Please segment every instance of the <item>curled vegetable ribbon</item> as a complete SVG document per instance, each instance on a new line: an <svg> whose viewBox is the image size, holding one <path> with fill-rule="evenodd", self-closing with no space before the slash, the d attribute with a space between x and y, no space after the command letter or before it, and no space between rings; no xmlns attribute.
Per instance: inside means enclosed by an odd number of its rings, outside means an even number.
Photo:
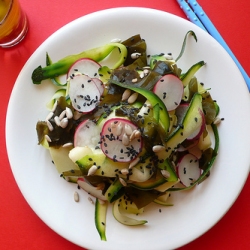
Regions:
<svg viewBox="0 0 250 250"><path fill-rule="evenodd" d="M45 67L39 66L34 70L31 77L34 84L40 84L42 80L58 77L59 75L63 75L67 73L72 64L76 61L82 58L88 58L93 60L97 62L101 62L103 60L108 56L109 56L114 49L117 48L119 49L120 55L118 59L115 64L110 68L117 68L123 64L127 56L127 50L126 46L120 43L108 43L106 45L88 50L82 52L78 54L70 55L61 59L60 60Z"/></svg>

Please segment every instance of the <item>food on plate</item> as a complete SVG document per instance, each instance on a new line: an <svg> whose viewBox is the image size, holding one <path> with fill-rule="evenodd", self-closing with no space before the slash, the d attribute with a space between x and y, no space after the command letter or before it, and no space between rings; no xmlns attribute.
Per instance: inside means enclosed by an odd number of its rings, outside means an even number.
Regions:
<svg viewBox="0 0 250 250"><path fill-rule="evenodd" d="M89 200L95 204L95 224L101 240L106 240L106 213L110 203L113 207L112 211L116 220L125 225L133 226L147 223L146 219L138 219L137 215L142 216L145 207L152 202L165 206L174 205L167 199L177 191L183 191L193 188L207 179L218 152L219 140L217 125L222 120L218 117L219 111L219 105L212 98L208 89L196 78L195 73L206 64L202 61L190 66L184 74L177 64L185 51L188 36L192 36L197 41L196 35L192 30L185 35L180 54L175 59L171 53L162 53L150 56L147 53L147 43L140 35L133 36L124 41L117 41L73 55L68 56L54 63L46 53L46 67L39 66L35 69L32 75L33 84L39 84L48 79L58 88L47 105L49 111L45 120L38 121L36 127L39 144L49 150L52 159L61 177L67 181L78 186L89 194ZM75 200L79 202L79 194L75 195ZM65 75L65 81L60 77ZM109 60L114 63L109 64Z"/></svg>

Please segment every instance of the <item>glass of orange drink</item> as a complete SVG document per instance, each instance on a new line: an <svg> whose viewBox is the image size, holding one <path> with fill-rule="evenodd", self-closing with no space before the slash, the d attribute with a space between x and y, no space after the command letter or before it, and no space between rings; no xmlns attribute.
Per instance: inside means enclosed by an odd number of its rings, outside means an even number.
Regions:
<svg viewBox="0 0 250 250"><path fill-rule="evenodd" d="M19 43L25 36L28 30L28 23L27 18L25 14L22 10L20 4L18 0L0 0L0 46L4 48L11 47Z"/></svg>

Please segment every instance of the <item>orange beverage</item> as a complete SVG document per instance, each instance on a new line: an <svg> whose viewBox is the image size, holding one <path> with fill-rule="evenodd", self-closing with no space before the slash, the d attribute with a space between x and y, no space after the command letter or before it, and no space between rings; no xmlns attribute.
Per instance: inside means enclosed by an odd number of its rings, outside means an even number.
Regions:
<svg viewBox="0 0 250 250"><path fill-rule="evenodd" d="M22 11L18 0L0 0L0 46L5 47L9 47L13 46L18 43L23 39L27 32L28 28L27 20L26 16L23 11Z"/></svg>

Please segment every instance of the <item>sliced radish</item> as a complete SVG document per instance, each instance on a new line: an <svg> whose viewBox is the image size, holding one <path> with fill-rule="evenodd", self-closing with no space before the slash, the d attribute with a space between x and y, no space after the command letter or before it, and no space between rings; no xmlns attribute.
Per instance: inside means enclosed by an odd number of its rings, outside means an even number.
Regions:
<svg viewBox="0 0 250 250"><path fill-rule="evenodd" d="M177 173L181 183L185 186L187 187L189 186L200 177L201 173L201 169L199 167L199 162L197 158L193 155L191 154L187 154L181 158L176 167L177 167Z"/></svg>
<svg viewBox="0 0 250 250"><path fill-rule="evenodd" d="M92 78L92 79L96 85L100 93L100 95L102 95L104 91L104 85L102 81L98 78Z"/></svg>
<svg viewBox="0 0 250 250"><path fill-rule="evenodd" d="M98 142L100 141L100 133L101 131L99 127L91 120L88 119L80 123L76 129L74 137L74 147L87 147L93 150L98 146Z"/></svg>
<svg viewBox="0 0 250 250"><path fill-rule="evenodd" d="M70 68L67 75L67 78L71 77L69 76L74 76L74 74L81 73L87 75L92 78L97 77L98 75L98 70L101 66L100 64L93 60L88 58L83 58L78 60L70 67Z"/></svg>
<svg viewBox="0 0 250 250"><path fill-rule="evenodd" d="M133 139L130 139L133 132L139 128L130 121L126 119L122 118L112 118L105 122L102 129L101 136L101 148L105 155L111 159L115 161L124 162L129 162L135 159L141 151L142 145L142 138L139 132L139 136L133 136Z"/></svg>
<svg viewBox="0 0 250 250"><path fill-rule="evenodd" d="M102 194L102 190L98 189L98 188L93 186L84 180L84 178L78 178L77 183L79 186L89 194L99 199L104 201L107 200L105 196Z"/></svg>
<svg viewBox="0 0 250 250"><path fill-rule="evenodd" d="M202 134L205 128L205 118L204 114L202 110L199 110L199 111L201 115L199 120L198 117L196 122L200 124L199 125L195 131L188 137L187 136L187 140L195 140L199 139L199 138Z"/></svg>
<svg viewBox="0 0 250 250"><path fill-rule="evenodd" d="M176 109L180 103L182 99L184 87L182 81L177 77L173 75L169 74L165 75L159 79L155 86L153 90L153 92L159 96L166 106L167 110L170 111Z"/></svg>
<svg viewBox="0 0 250 250"><path fill-rule="evenodd" d="M75 76L70 78L69 92L69 96L71 100L72 104L72 105L77 111L85 113L92 111L97 105L100 100L100 92L94 81L89 76L85 75L77 75Z"/></svg>

